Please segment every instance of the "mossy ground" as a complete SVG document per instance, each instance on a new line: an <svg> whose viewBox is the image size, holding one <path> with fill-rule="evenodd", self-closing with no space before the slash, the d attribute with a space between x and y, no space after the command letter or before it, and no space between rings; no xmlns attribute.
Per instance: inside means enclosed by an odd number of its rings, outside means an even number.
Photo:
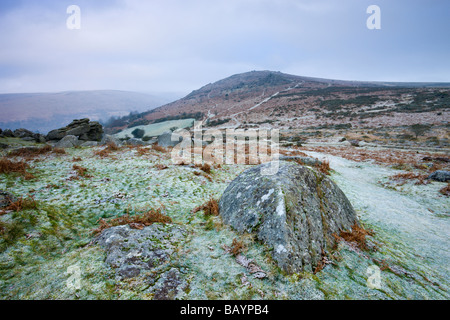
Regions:
<svg viewBox="0 0 450 320"><path fill-rule="evenodd" d="M414 243L406 243L386 216L377 217L367 212L368 208L357 198L357 192L338 169L331 176L349 197L363 222L376 232L370 240L380 244L377 251L359 252L343 242L330 257L332 262L317 274L305 273L288 276L282 273L272 261L269 249L248 235L240 235L221 222L220 216L205 216L202 211L191 214L192 210L212 198L218 199L232 179L249 167L242 165L224 165L220 168L213 168L210 175L196 174L198 168L173 165L168 154L145 148L148 152L139 152L134 148L123 148L102 158L94 154L101 147L66 149L66 155L45 154L29 162L36 179L26 180L18 176L0 174L0 188L19 196L32 196L37 202L37 208L1 215L2 236L0 240L0 299L152 299L145 289L150 285L142 279L117 280L115 273L105 262L106 253L98 246L92 243L94 236L91 231L98 227L98 220L117 217L128 213L132 215L143 208L164 208L163 212L177 224L183 225L189 234L178 250L180 258L175 267L187 278L188 286L175 298L184 299L433 299L448 299L449 279L436 271L436 264L447 271L448 265L443 263L446 257L430 262L439 252L423 255L415 250ZM240 239L245 245L244 255L254 260L267 274L266 279L256 279L229 254L223 249L224 245L230 246L234 238ZM373 290L367 286L368 269L372 264L381 267L381 287ZM86 169L90 177L78 177L73 163ZM79 270L80 280L79 287L75 288L69 284L74 278L74 270ZM161 164L168 167L163 171L157 167ZM437 208L445 207L440 201Z"/></svg>

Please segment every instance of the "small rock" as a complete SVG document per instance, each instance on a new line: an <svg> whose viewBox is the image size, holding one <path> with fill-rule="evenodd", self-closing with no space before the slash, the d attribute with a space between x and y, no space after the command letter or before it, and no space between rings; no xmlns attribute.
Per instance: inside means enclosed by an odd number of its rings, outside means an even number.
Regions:
<svg viewBox="0 0 450 320"><path fill-rule="evenodd" d="M162 147L172 147L177 145L182 139L182 137L171 131L167 131L158 136L158 145ZM173 137L175 141L172 141L172 135ZM177 138L178 136L178 140Z"/></svg>
<svg viewBox="0 0 450 320"><path fill-rule="evenodd" d="M112 135L108 135L106 133L101 140L100 143L100 145L107 145L109 143L113 143L117 145L117 146L121 146L123 145L121 141L119 139Z"/></svg>
<svg viewBox="0 0 450 320"><path fill-rule="evenodd" d="M87 142L83 142L80 146L85 147L93 147L98 146L98 142L96 141L85 141Z"/></svg>
<svg viewBox="0 0 450 320"><path fill-rule="evenodd" d="M6 191L2 190L0 190L0 208L8 207L11 203L15 202L19 199L12 194Z"/></svg>
<svg viewBox="0 0 450 320"><path fill-rule="evenodd" d="M427 179L430 179L436 181L442 182L446 182L450 181L450 171L441 170L437 170L428 176Z"/></svg>

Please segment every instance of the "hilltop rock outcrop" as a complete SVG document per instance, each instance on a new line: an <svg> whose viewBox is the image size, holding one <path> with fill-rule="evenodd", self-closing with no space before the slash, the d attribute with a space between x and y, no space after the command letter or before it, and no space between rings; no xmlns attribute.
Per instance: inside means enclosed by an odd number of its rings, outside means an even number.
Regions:
<svg viewBox="0 0 450 320"><path fill-rule="evenodd" d="M103 128L101 124L95 121L91 121L87 118L82 119L73 120L68 126L53 130L48 133L46 137L46 141L53 140L60 140L66 136L70 135L75 136L80 140L85 141L100 141L102 137L103 133Z"/></svg>
<svg viewBox="0 0 450 320"><path fill-rule="evenodd" d="M232 181L223 194L219 202L220 212L224 222L230 225L239 232L247 232L256 234L257 238L269 247L273 248L272 255L279 267L289 274L304 271L313 271L322 258L322 253L332 248L337 241L332 234L345 230L349 230L357 221L356 214L351 204L344 194L334 182L321 173L295 163L286 161L279 161L279 171L273 175L262 175L261 170L268 167L272 163L266 163L252 168L245 171Z"/></svg>

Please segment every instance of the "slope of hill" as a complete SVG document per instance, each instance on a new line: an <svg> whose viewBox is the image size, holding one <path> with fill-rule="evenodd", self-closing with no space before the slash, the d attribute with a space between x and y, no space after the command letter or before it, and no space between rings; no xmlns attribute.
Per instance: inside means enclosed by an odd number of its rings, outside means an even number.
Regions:
<svg viewBox="0 0 450 320"><path fill-rule="evenodd" d="M210 126L242 128L255 126L289 128L299 128L321 126L345 125L355 127L368 127L408 125L419 122L431 124L444 124L449 120L450 100L450 83L404 83L344 81L304 77L269 71L253 71L235 75L205 86L176 101L143 113L130 123L146 124L156 121L177 119L200 114L200 118L208 121Z"/></svg>
<svg viewBox="0 0 450 320"><path fill-rule="evenodd" d="M128 114L132 111L143 112L168 102L166 99L146 94L134 92L110 90L98 90L96 91L74 91L53 93L0 94L0 127L14 129L22 127L27 129L44 133L50 130L66 125L76 118L89 118L92 120L106 120L112 116L122 116Z"/></svg>

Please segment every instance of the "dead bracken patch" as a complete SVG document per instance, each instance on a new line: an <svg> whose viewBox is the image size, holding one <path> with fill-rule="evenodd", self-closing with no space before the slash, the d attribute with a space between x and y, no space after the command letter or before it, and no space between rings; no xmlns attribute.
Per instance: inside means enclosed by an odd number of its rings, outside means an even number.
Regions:
<svg viewBox="0 0 450 320"><path fill-rule="evenodd" d="M168 166L161 164L157 164L153 166L159 170L163 170L168 169Z"/></svg>
<svg viewBox="0 0 450 320"><path fill-rule="evenodd" d="M330 175L330 169L331 171L330 165L328 160L323 160L320 165L318 164L317 163L316 167L318 170L326 175Z"/></svg>
<svg viewBox="0 0 450 320"><path fill-rule="evenodd" d="M196 165L196 167L208 174L211 174L211 166L207 163L205 163L201 165L200 164Z"/></svg>
<svg viewBox="0 0 450 320"><path fill-rule="evenodd" d="M29 165L25 162L27 161L19 161L15 162L5 158L0 158L0 173L4 173L7 174L12 173L16 173L23 176L26 180L34 179L36 177L35 176L27 171L29 167Z"/></svg>
<svg viewBox="0 0 450 320"><path fill-rule="evenodd" d="M165 153L167 152L167 149L156 144L153 144L152 147L153 150Z"/></svg>
<svg viewBox="0 0 450 320"><path fill-rule="evenodd" d="M396 181L406 182L406 180L412 180L417 179L416 183L414 184L427 184L426 179L428 176L427 174L423 174L417 173L407 172L409 173L400 173L389 177L389 179Z"/></svg>
<svg viewBox="0 0 450 320"><path fill-rule="evenodd" d="M65 150L61 148L54 148L47 144L44 146L39 148L31 147L25 147L14 150L8 153L7 157L23 157L29 159L31 159L38 156L51 153L60 154L66 154Z"/></svg>
<svg viewBox="0 0 450 320"><path fill-rule="evenodd" d="M161 212L162 208L161 207L157 209L151 209L139 215L140 214L130 216L129 214L119 217L108 220L100 219L99 222L99 227L92 232L95 234L99 234L104 230L108 228L123 225L130 225L130 227L137 229L141 229L154 223L172 223L172 219Z"/></svg>
<svg viewBox="0 0 450 320"><path fill-rule="evenodd" d="M105 149L95 151L94 154L101 157L102 158L110 156L111 153L114 152L118 151L121 149L113 142L108 142L106 148L103 148Z"/></svg>
<svg viewBox="0 0 450 320"><path fill-rule="evenodd" d="M341 231L339 235L341 238L350 243L355 243L358 248L365 251L369 250L366 239L367 234L372 236L374 234L373 230L367 229L365 229L356 223L351 227L351 232L345 231ZM338 241L339 237L335 235L335 237Z"/></svg>
<svg viewBox="0 0 450 320"><path fill-rule="evenodd" d="M26 198L20 197L17 201L13 202L10 201L9 205L5 207L0 211L0 215L4 214L9 211L13 211L18 212L24 210L32 209L36 209L37 208L37 204L36 200L32 197L28 197Z"/></svg>
<svg viewBox="0 0 450 320"><path fill-rule="evenodd" d="M191 212L194 213L198 212L203 210L205 216L212 216L210 215L218 216L219 214L219 208L218 201L215 199L212 198L205 203L193 209Z"/></svg>
<svg viewBox="0 0 450 320"><path fill-rule="evenodd" d="M93 177L87 173L88 171L88 169L74 164L73 167L73 169L77 172L77 176L80 177L84 178L88 178Z"/></svg>
<svg viewBox="0 0 450 320"><path fill-rule="evenodd" d="M230 248L230 252L233 256L237 256L238 254L242 253L245 247L242 241L240 241L235 238L234 238L232 242L232 244Z"/></svg>

